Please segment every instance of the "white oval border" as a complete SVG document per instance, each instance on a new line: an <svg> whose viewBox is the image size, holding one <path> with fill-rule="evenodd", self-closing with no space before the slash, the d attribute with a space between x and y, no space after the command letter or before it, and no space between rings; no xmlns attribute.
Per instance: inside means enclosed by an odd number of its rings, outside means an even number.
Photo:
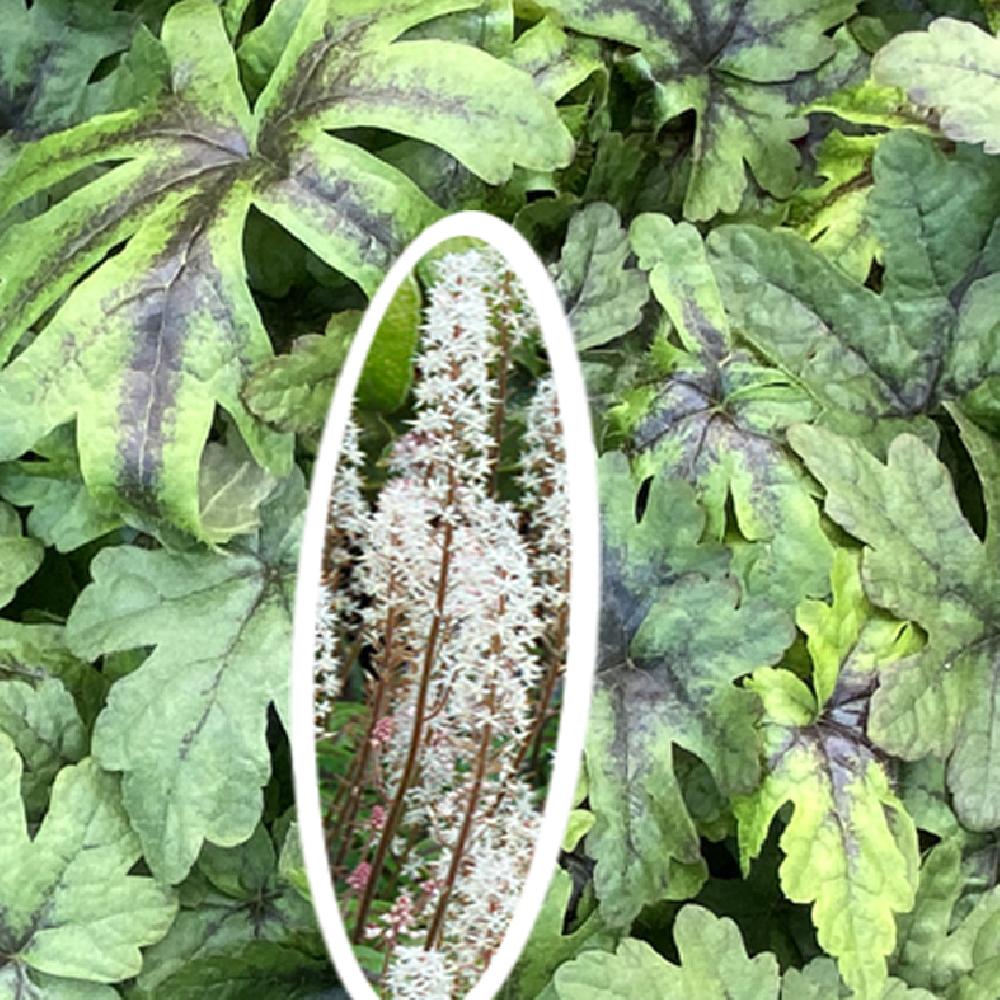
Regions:
<svg viewBox="0 0 1000 1000"><path fill-rule="evenodd" d="M599 604L599 528L596 459L586 393L573 336L550 276L528 242L511 225L486 213L463 210L428 226L400 255L371 300L348 353L334 393L314 468L301 546L296 589L290 690L291 742L299 832L314 908L331 958L346 990L354 1000L380 1000L356 959L334 893L322 821L314 731L315 627L327 508L344 432L363 365L380 321L402 281L430 251L449 238L468 237L482 240L500 252L521 280L539 322L555 382L565 440L571 533L571 585L566 674L554 762L542 823L525 886L501 944L483 975L467 996L471 1000L491 1000L509 976L528 939L554 872L578 777L593 683Z"/></svg>

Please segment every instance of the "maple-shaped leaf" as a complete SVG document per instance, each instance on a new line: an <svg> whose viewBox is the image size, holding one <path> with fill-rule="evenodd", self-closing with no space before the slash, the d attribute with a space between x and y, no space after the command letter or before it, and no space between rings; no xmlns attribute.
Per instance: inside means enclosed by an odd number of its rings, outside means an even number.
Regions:
<svg viewBox="0 0 1000 1000"><path fill-rule="evenodd" d="M607 997L625 1000L641 997L660 997L672 1000L777 1000L779 985L778 963L773 954L765 953L748 959L737 925L728 918L718 918L705 908L691 904L681 909L674 924L674 935L680 959L679 965L668 962L643 941L627 937L612 955L598 951L588 951L558 969L553 980L557 1000L602 1000Z"/></svg>
<svg viewBox="0 0 1000 1000"><path fill-rule="evenodd" d="M809 468L826 489L825 512L866 546L863 561L864 586L871 601L903 619L915 622L927 633L927 645L915 654L880 669L879 685L872 702L869 733L881 747L910 761L931 754L950 757L948 777L958 815L971 830L988 830L1000 826L1000 789L991 777L1000 767L1000 490L1000 459L995 442L952 407L965 443L979 470L989 517L986 539L981 540L964 517L948 470L922 441L906 433L892 440L885 465L859 444L820 427L793 427L789 438Z"/></svg>
<svg viewBox="0 0 1000 1000"><path fill-rule="evenodd" d="M181 892L181 909L165 938L145 952L142 974L137 979L137 997L156 996L160 985L188 963L213 956L228 954L255 940L287 942L299 934L315 930L315 921L311 905L278 870L278 854L270 835L259 825L248 841L234 848L205 847ZM285 836L298 840L294 829Z"/></svg>
<svg viewBox="0 0 1000 1000"><path fill-rule="evenodd" d="M755 697L733 683L759 665L776 662L792 639L791 621L764 602L752 599L739 602L736 584L718 571L726 566L722 551L712 544L699 544L705 522L687 483L664 476L653 479L641 519L635 518L637 483L621 453L608 453L600 461L603 544L603 589L599 667L586 749L590 805L596 820L586 839L586 851L596 862L594 882L604 919L613 926L627 926L643 906L676 892L675 880L693 893L704 876L698 834L672 766L673 747L680 746L704 760L719 786L728 793L750 790L758 780L757 745L752 723L758 706Z"/></svg>
<svg viewBox="0 0 1000 1000"><path fill-rule="evenodd" d="M972 23L943 16L932 22L925 31L905 33L894 38L878 52L872 64L872 77L880 82L901 87L915 104L935 109L940 115L940 130L955 142L982 143L987 153L1000 153L1000 40Z"/></svg>
<svg viewBox="0 0 1000 1000"><path fill-rule="evenodd" d="M815 0L664 0L629 0L611 3L605 0L551 0L549 5L569 27L581 32L608 38L640 50L631 61L654 84L657 122L662 123L692 110L697 118L683 214L691 220L708 220L719 212L736 212L747 185L746 163L761 187L778 197L787 197L793 189L799 156L791 142L806 133L806 120L796 115L802 76L813 73L834 56L837 47L825 32L846 20L855 11L855 0L820 3Z"/></svg>
<svg viewBox="0 0 1000 1000"><path fill-rule="evenodd" d="M1000 994L1000 885L973 897L972 906L964 906L960 918L956 907L965 887L961 851L957 840L946 840L934 847L924 859L913 911L899 917L899 943L894 965L897 975L911 985L933 990L935 995L964 1000L987 1000Z"/></svg>
<svg viewBox="0 0 1000 1000"><path fill-rule="evenodd" d="M261 528L241 545L222 551L173 552L122 546L102 550L91 563L92 582L80 595L67 622L67 639L73 651L90 660L102 653L153 646L154 650L141 665L115 683L94 729L93 752L104 768L123 772L122 797L152 872L166 882L177 882L187 874L205 841L233 847L251 836L261 815L262 789L270 774L265 715L271 703L285 715L291 633L291 606L303 495L301 475L283 482L261 511Z"/></svg>
<svg viewBox="0 0 1000 1000"><path fill-rule="evenodd" d="M854 280L796 233L741 226L718 228L706 242L731 322L754 347L791 376L821 405L821 420L860 433L879 420L888 436L892 417L911 418L934 410L942 401L960 397L1000 371L996 310L991 305L1000 286L1000 164L966 147L950 158L927 138L901 130L884 137L874 157L874 185L868 197L869 222L883 250L885 271L880 294Z"/></svg>
<svg viewBox="0 0 1000 1000"><path fill-rule="evenodd" d="M61 770L56 777L47 814L33 838L29 836L21 800L21 760L8 738L0 733L0 996L6 999L113 1000L119 994L107 985L137 975L142 963L140 949L161 939L174 919L177 903L170 892L157 886L151 878L127 874L142 853L121 804L117 778L101 771L92 758Z"/></svg>
<svg viewBox="0 0 1000 1000"><path fill-rule="evenodd" d="M649 269L652 289L674 327L682 348L671 360L672 367L644 409L633 418L632 438L640 454L639 471L684 478L697 487L699 499L707 510L711 534L721 538L727 530L726 515L730 500L740 534L750 543L736 554L749 593L766 597L790 611L803 596L826 593L831 547L824 535L806 476L782 439L784 426L812 415L815 403L778 369L765 367L736 345L700 235L689 223L674 224L664 215L642 215L633 224L630 236L643 268Z"/></svg>
<svg viewBox="0 0 1000 1000"><path fill-rule="evenodd" d="M839 648L845 658L836 684L825 701L789 670L768 668L756 670L748 684L764 704L765 775L756 793L735 800L742 861L745 869L761 849L775 815L789 801L794 809L779 842L785 857L780 869L782 891L790 901L809 904L821 947L837 959L842 977L859 1000L881 1000L887 984L887 958L895 944L895 915L912 907L918 860L916 827L891 789L883 764L864 736L864 709L871 692L875 659L900 655L899 622L884 634L866 635L863 610L858 604L859 586L840 595L824 617L813 609L799 623L811 626L812 652L824 658ZM830 678L816 677L816 691L827 690ZM839 573L841 585L847 583L850 575Z"/></svg>
<svg viewBox="0 0 1000 1000"><path fill-rule="evenodd" d="M363 148L331 133L359 127L385 128L442 147L489 183L505 180L516 163L543 170L568 162L573 145L551 101L539 93L528 75L470 46L439 40L393 41L407 29L437 14L474 7L474 0L397 0L393 3L310 0L253 111L249 107L217 5L208 0L184 0L169 9L161 35L171 65L170 87L135 109L99 117L26 146L0 180L0 212L94 164L111 167L36 218L9 228L0 240L0 351L5 357L25 331L68 294L52 320L0 376L5 426L0 458L14 458L53 428L76 418L82 475L93 495L203 536L197 486L199 462L217 404L231 415L257 461L279 476L291 466L291 439L270 429L248 411L239 393L250 368L272 357L271 346L246 283L241 237L251 206L278 222L328 264L371 293L403 245L440 212L405 175Z"/></svg>

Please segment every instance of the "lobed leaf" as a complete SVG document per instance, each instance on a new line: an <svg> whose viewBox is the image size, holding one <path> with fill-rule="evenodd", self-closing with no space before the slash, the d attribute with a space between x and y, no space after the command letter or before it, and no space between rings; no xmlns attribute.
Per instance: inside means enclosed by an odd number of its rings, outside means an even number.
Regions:
<svg viewBox="0 0 1000 1000"><path fill-rule="evenodd" d="M295 475L281 485L261 513L261 530L243 548L222 552L194 551L187 554L120 546L100 552L91 565L93 581L76 602L66 628L69 645L83 657L153 645L146 662L113 685L93 733L93 752L104 768L123 772L122 798L151 870L164 882L178 882L188 873L205 841L228 847L245 841L256 827L262 809L261 788L269 778L270 762L265 729L267 709L272 703L285 718L292 601L302 497L302 479Z"/></svg>
<svg viewBox="0 0 1000 1000"><path fill-rule="evenodd" d="M614 956L596 952L586 952L560 968L553 979L557 1000L595 1000L599 998L668 997L678 1000L778 1000L778 964L772 954L762 954L751 959L747 957L738 929L731 920L718 918L702 907L688 904L677 915L674 927L680 966L667 962L643 941L627 938L620 944Z"/></svg>
<svg viewBox="0 0 1000 1000"><path fill-rule="evenodd" d="M910 761L928 754L950 755L949 780L959 817L972 829L987 830L1000 825L1000 804L992 776L1000 765L996 755L1000 734L1000 703L997 699L1000 642L996 599L995 526L991 521L989 546L979 540L961 512L949 473L925 444L907 434L892 441L885 466L857 444L824 430L802 426L791 431L792 444L827 490L826 509L829 516L867 545L863 563L864 587L874 603L919 624L929 636L925 649L881 670L880 685L872 701L871 734L882 747ZM993 447L972 423L959 417L964 437L973 442L974 455ZM994 485L988 480L992 511L996 510Z"/></svg>
<svg viewBox="0 0 1000 1000"><path fill-rule="evenodd" d="M116 982L137 974L141 966L140 948L161 939L175 916L176 900L147 877L127 874L141 853L120 803L117 778L102 772L91 758L60 771L54 782L49 810L33 840L29 838L20 797L21 762L8 737L0 734L0 857L0 935L6 960L0 970L0 986L6 996L105 997L117 994L88 985Z"/></svg>
<svg viewBox="0 0 1000 1000"><path fill-rule="evenodd" d="M795 115L803 76L814 74L835 55L836 46L824 33L848 18L856 8L853 0L822 4L806 0L731 2L727 0L669 0L662 4L638 0L610 3L599 0L556 0L551 5L569 27L584 33L609 38L640 50L634 62L638 72L654 84L657 125L693 110L697 121L684 209L685 218L705 221L720 212L736 212L747 185L746 163L761 187L778 197L787 197L793 189L799 156L791 143L806 132L805 120Z"/></svg>
<svg viewBox="0 0 1000 1000"><path fill-rule="evenodd" d="M326 132L366 126L386 128L436 144L492 183L507 179L516 163L541 170L565 164L573 144L550 100L539 93L527 74L469 46L437 40L394 41L401 33L433 16L474 6L470 0L377 4L314 0L307 4L252 114L218 7L209 0L183 0L170 8L162 27L163 44L171 67L170 86L133 110L97 118L27 146L0 180L0 211L94 166L110 166L41 215L8 229L0 239L1 346L8 353L27 329L72 292L31 345L0 376L0 400L11 429L0 448L0 458L15 458L56 427L76 418L82 472L89 491L103 507L114 502L140 520L162 518L207 541L219 540L218 529L200 521L197 469L217 404L231 416L258 464L277 477L289 471L291 441L248 412L240 393L249 370L270 360L273 352L247 285L240 242L251 205L289 230L321 259L371 293L403 245L440 213L402 172L357 145Z"/></svg>

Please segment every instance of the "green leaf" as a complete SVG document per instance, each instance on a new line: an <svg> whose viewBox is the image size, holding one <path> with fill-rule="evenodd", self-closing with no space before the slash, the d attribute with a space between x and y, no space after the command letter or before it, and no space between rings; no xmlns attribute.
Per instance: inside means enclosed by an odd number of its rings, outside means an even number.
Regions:
<svg viewBox="0 0 1000 1000"><path fill-rule="evenodd" d="M208 995L217 1000L242 1000L251 994L258 1000L342 1000L347 995L332 989L339 983L324 954L263 940L248 943L228 954L197 958L179 968L150 995L148 1000L201 1000Z"/></svg>
<svg viewBox="0 0 1000 1000"><path fill-rule="evenodd" d="M10 602L19 586L35 573L42 561L43 545L34 538L23 537L20 516L16 510L8 504L0 502L0 608Z"/></svg>
<svg viewBox="0 0 1000 1000"><path fill-rule="evenodd" d="M391 413L402 406L410 387L413 369L413 356L418 342L421 319L421 297L419 283L410 275L400 286L382 317L365 361L356 391L356 404L363 409Z"/></svg>
<svg viewBox="0 0 1000 1000"><path fill-rule="evenodd" d="M831 260L857 281L863 282L867 279L873 260L880 258L880 247L871 227L867 212L869 195L873 182L872 161L882 135L847 135L833 129L815 150L816 173L824 179L819 185L799 189L791 200L790 219L795 229Z"/></svg>
<svg viewBox="0 0 1000 1000"><path fill-rule="evenodd" d="M1000 929L1000 886L978 896L972 907L962 919L957 920L953 912L963 890L962 857L957 842L950 840L939 844L928 853L921 869L920 882L913 911L899 919L899 945L896 961L896 974L913 986L929 988L937 994L968 1000L986 1000L1000 992L1000 954L996 949L997 933Z"/></svg>
<svg viewBox="0 0 1000 1000"><path fill-rule="evenodd" d="M747 957L738 929L731 920L717 918L701 906L689 905L681 910L673 927L681 962L680 967L665 961L647 943L630 938L623 941L614 956L595 952L584 953L557 971L554 980L557 1000L601 1000L605 998L668 997L672 1000L778 1000L778 965L773 955L766 953L751 959Z"/></svg>
<svg viewBox="0 0 1000 1000"><path fill-rule="evenodd" d="M211 442L206 446L199 475L199 501L201 526L204 539L211 544L221 544L236 535L252 532L259 526L259 507L275 489L276 479L256 464L238 435L232 431L227 435L225 443Z"/></svg>
<svg viewBox="0 0 1000 1000"><path fill-rule="evenodd" d="M986 153L1000 153L1000 41L973 23L943 16L932 22L925 31L906 33L895 38L877 53L872 65L872 75L877 81L901 87L914 103L940 112L940 127L945 135L957 142L983 143Z"/></svg>
<svg viewBox="0 0 1000 1000"><path fill-rule="evenodd" d="M788 197L794 185L799 154L790 143L806 132L806 120L795 115L800 100L794 91L836 53L835 43L824 33L854 13L854 0L818 4L805 0L741 3L734 0L699 1L695 6L680 0L651 5L641 0L614 3L591 0L561 0L555 5L567 26L588 34L606 37L640 50L633 62L637 71L653 82L658 125L691 110L697 119L684 212L686 219L706 220L720 212L736 212L748 182L744 164L748 164L760 186L778 197Z"/></svg>
<svg viewBox="0 0 1000 1000"><path fill-rule="evenodd" d="M40 817L48 803L49 788L56 774L63 765L78 762L86 753L86 734L73 698L58 679L46 678L33 685L20 681L0 681L0 732L10 738L24 765L21 792L27 817L33 821Z"/></svg>
<svg viewBox="0 0 1000 1000"><path fill-rule="evenodd" d="M309 2L252 114L238 80L236 62L216 5L209 0L185 0L172 6L163 23L163 43L171 63L171 88L136 109L95 119L27 146L0 180L0 212L94 165L114 165L37 217L8 229L1 238L0 349L6 356L28 328L70 293L38 337L0 376L5 432L0 458L14 458L55 427L76 418L83 478L97 502L114 502L144 518L164 518L203 539L213 535L199 520L198 467L217 404L230 414L256 462L277 476L288 473L291 441L253 417L240 397L246 373L273 355L246 280L241 237L251 205L279 223L329 265L370 293L406 243L439 212L405 175L360 147L325 131L368 127L387 128L442 147L490 183L506 180L515 164L544 170L565 164L573 145L550 100L539 93L528 75L468 46L435 40L393 42L405 30L438 14L474 7L474 0L340 5L331 0Z"/></svg>
<svg viewBox="0 0 1000 1000"><path fill-rule="evenodd" d="M803 596L825 594L831 548L822 531L810 488L779 434L787 424L811 415L813 402L779 370L763 368L748 354L735 346L719 291L698 232L688 224L675 225L663 215L641 215L632 225L631 238L642 267L650 269L651 288L675 328L684 353L677 352L670 377L664 379L633 429L633 438L642 455L641 472L682 477L694 484L709 516L709 530L720 539L727 532L726 516L730 500L740 534L749 543L738 555L748 591L791 610Z"/></svg>
<svg viewBox="0 0 1000 1000"><path fill-rule="evenodd" d="M596 41L565 32L551 18L545 18L522 34L512 48L510 58L512 64L530 74L541 91L557 101L592 76L598 77L601 89L606 88L608 72Z"/></svg>
<svg viewBox="0 0 1000 1000"><path fill-rule="evenodd" d="M816 958L801 970L793 968L787 970L782 977L781 1000L839 1000L851 994L842 985L835 963L825 958ZM936 1000L935 996L922 989L912 989L899 979L890 978L879 1000Z"/></svg>
<svg viewBox="0 0 1000 1000"><path fill-rule="evenodd" d="M685 483L662 476L653 480L642 519L635 523L635 485L622 455L609 453L599 463L603 527L603 588L599 669L586 748L590 806L596 818L586 842L587 853L596 860L594 882L604 919L612 926L626 926L643 906L670 895L674 879L690 884L693 876L704 878L697 831L686 807L672 767L673 746L680 746L704 760L720 788L729 793L752 790L758 779L757 748L752 722L758 707L755 698L732 682L756 666L777 661L791 640L790 621L765 603L750 598L737 604L738 592L729 580L701 575L720 563L715 546L699 544L704 520Z"/></svg>
<svg viewBox="0 0 1000 1000"><path fill-rule="evenodd" d="M87 729L91 726L103 703L108 684L103 672L71 655L66 646L64 629L61 625L47 624L27 624L0 619L0 679L20 681L36 686L54 677L72 694L77 710Z"/></svg>
<svg viewBox="0 0 1000 1000"><path fill-rule="evenodd" d="M269 360L254 371L244 388L244 398L251 412L278 429L303 434L317 434L323 427L336 379L360 320L360 314L355 311L346 311L332 315L323 335L308 334L295 340L290 352Z"/></svg>
<svg viewBox="0 0 1000 1000"><path fill-rule="evenodd" d="M640 321L642 308L648 298L648 284L642 272L626 264L629 252L628 238L620 223L618 213L609 204L597 203L583 208L571 218L559 262L554 269L554 279L579 351L601 346L634 329Z"/></svg>
<svg viewBox="0 0 1000 1000"><path fill-rule="evenodd" d="M887 983L886 959L895 945L894 914L908 911L913 904L917 864L917 840L914 825L892 791L881 763L867 746L856 719L858 695L846 671L841 680L844 689L834 691L826 707L818 702L802 681L786 670L765 668L755 672L749 685L763 700L766 773L758 791L733 803L739 823L740 851L744 869L759 852L776 813L789 801L795 808L779 842L785 857L780 869L783 894L794 902L811 904L820 947L837 959L841 974L859 1000L880 1000Z"/></svg>
<svg viewBox="0 0 1000 1000"><path fill-rule="evenodd" d="M32 460L0 464L0 496L14 505L32 508L26 523L28 533L59 552L69 552L120 527L123 523L120 514L100 509L82 482L72 428L65 426L57 429L34 445Z"/></svg>
<svg viewBox="0 0 1000 1000"><path fill-rule="evenodd" d="M297 935L314 930L315 922L311 906L277 869L277 854L266 830L259 825L247 842L235 848L205 847L187 887L187 899L182 893L182 908L166 936L146 952L143 969L137 980L137 997L160 996L165 988L163 984L189 964L215 956L228 956L256 940L286 943ZM189 884L196 881L202 885L201 892Z"/></svg>
<svg viewBox="0 0 1000 1000"><path fill-rule="evenodd" d="M832 519L867 545L862 563L865 589L872 602L902 618L918 623L928 636L926 646L916 654L880 668L880 683L871 705L870 734L883 748L905 759L914 760L928 754L951 755L948 778L960 819L973 830L988 830L1000 825L1000 796L992 776L1000 766L1000 613L997 597L1000 580L995 557L998 527L991 517L987 542L980 541L962 514L949 473L928 447L912 435L900 435L891 444L885 466L858 444L825 430L801 426L790 431L790 441L826 489L825 511ZM968 421L959 417L963 436L974 443L972 453L997 447ZM984 477L994 511L994 485Z"/></svg>
<svg viewBox="0 0 1000 1000"><path fill-rule="evenodd" d="M562 851L572 851L593 826L594 820L594 814L586 809L575 809L570 812L562 842Z"/></svg>
<svg viewBox="0 0 1000 1000"><path fill-rule="evenodd" d="M829 703L839 680L842 689L862 690L873 685L882 663L897 660L919 648L920 643L912 629L878 612L870 605L863 592L859 553L837 549L831 571L832 604L819 601L803 601L797 609L796 624L807 636L808 650L813 666L813 681L818 705Z"/></svg>
<svg viewBox="0 0 1000 1000"><path fill-rule="evenodd" d="M585 950L612 947L615 939L606 931L598 913L591 913L573 930L566 934L564 926L567 919L567 909L574 897L574 887L571 875L559 867L555 872L532 930L531 936L500 996L512 1000L525 1000L537 997L559 967Z"/></svg>
<svg viewBox="0 0 1000 1000"><path fill-rule="evenodd" d="M885 273L881 295L854 281L796 234L748 227L719 227L706 242L731 323L772 363L781 367L822 407L821 419L861 433L878 418L888 431L891 416L913 418L971 390L1000 369L995 312L988 306L1000 278L1000 167L967 150L949 159L928 138L898 131L883 138L874 159L875 184L869 196L869 215L874 232L884 250Z"/></svg>
<svg viewBox="0 0 1000 1000"><path fill-rule="evenodd" d="M151 870L166 883L184 878L205 842L233 847L250 837L261 815L261 787L268 781L270 762L265 732L267 707L272 702L285 717L291 628L291 604L303 494L300 475L282 484L261 513L261 530L241 547L222 552L181 553L125 547L102 550L91 563L93 581L76 602L66 628L70 647L82 657L154 645L149 659L114 685L93 733L93 752L104 768L123 772L123 799Z"/></svg>
<svg viewBox="0 0 1000 1000"><path fill-rule="evenodd" d="M0 124L18 142L68 127L87 115L105 109L109 87L107 78L96 85L89 83L95 67L103 60L129 47L134 25L133 17L115 9L112 1L82 2L78 0L2 0L0 11L4 26L4 44L0 53Z"/></svg>
<svg viewBox="0 0 1000 1000"><path fill-rule="evenodd" d="M3 996L104 997L104 993L86 990L86 983L113 983L137 974L141 966L140 948L161 939L175 916L176 901L147 877L127 874L141 853L121 806L117 778L102 772L91 758L61 771L55 779L48 813L34 838L29 838L20 797L21 761L8 738L0 734L0 857L0 936L4 959L0 969Z"/></svg>

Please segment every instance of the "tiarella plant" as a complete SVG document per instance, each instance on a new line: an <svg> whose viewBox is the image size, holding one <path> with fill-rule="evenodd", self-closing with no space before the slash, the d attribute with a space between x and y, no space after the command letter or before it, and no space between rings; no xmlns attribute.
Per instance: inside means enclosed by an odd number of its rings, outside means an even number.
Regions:
<svg viewBox="0 0 1000 1000"><path fill-rule="evenodd" d="M291 608L304 490L334 382L368 296L404 243L438 213L476 207L513 221L550 265L581 351L601 453L605 524L602 650L586 764L556 877L507 996L559 1000L639 996L755 1000L995 1000L1000 993L996 526L1000 176L997 0L482 0L0 0L0 758L0 996L165 999L319 998L339 989L310 910L298 850L284 726ZM425 267L385 317L357 392L358 455L404 455L421 301L433 277ZM535 351L517 355L495 502L518 503L546 607L565 573L538 508L549 448L525 386L545 374ZM328 724L346 739L323 742L323 769L343 774L370 718L356 669ZM356 551L351 519L369 520L389 466L363 459L361 495L332 517L345 531L329 551ZM369 606L359 576L346 581L330 614L358 629ZM387 892L369 921L386 930L414 918ZM558 651L564 612L553 607L538 643ZM526 749L527 768L544 765L552 727ZM326 653L353 663L351 647L331 641Z"/></svg>
<svg viewBox="0 0 1000 1000"><path fill-rule="evenodd" d="M384 458L390 472L369 505L357 428L349 424L329 506L328 546L320 602L317 659L317 735L320 753L339 762L324 774L330 854L342 915L365 962L390 997L447 999L463 995L477 982L501 942L521 893L540 826L551 733L545 722L556 712L566 639L569 531L564 450L554 387L549 376L532 385L513 359L538 348L539 330L518 279L495 252L470 250L437 261L415 362L412 409ZM530 394L520 446L511 453L511 405L516 390Z"/></svg>

